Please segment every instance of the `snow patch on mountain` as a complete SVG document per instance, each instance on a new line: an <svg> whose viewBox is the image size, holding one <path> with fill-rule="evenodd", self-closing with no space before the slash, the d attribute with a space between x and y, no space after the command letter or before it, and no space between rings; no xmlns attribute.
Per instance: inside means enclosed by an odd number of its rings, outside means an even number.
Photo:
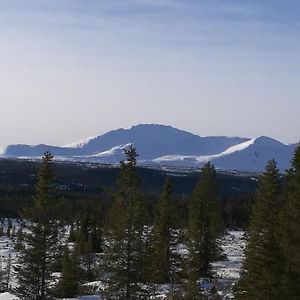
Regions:
<svg viewBox="0 0 300 300"><path fill-rule="evenodd" d="M1 156L5 155L6 149L6 147L0 147L0 156Z"/></svg>
<svg viewBox="0 0 300 300"><path fill-rule="evenodd" d="M157 163L177 161L185 162L192 161L199 163L199 164L208 162L220 157L226 156L245 149L254 143L256 139L251 139L251 140L232 146L227 149L219 154L211 155L194 156L174 155L169 155L157 158L153 160L153 162Z"/></svg>
<svg viewBox="0 0 300 300"><path fill-rule="evenodd" d="M86 145L92 140L96 138L98 136L92 136L82 139L78 140L78 141L67 144L62 146L64 148L82 148Z"/></svg>
<svg viewBox="0 0 300 300"><path fill-rule="evenodd" d="M123 154L124 149L128 148L133 143L129 143L127 144L119 145L112 148L106 151L102 152L92 155L92 157L106 157L115 155L121 153Z"/></svg>

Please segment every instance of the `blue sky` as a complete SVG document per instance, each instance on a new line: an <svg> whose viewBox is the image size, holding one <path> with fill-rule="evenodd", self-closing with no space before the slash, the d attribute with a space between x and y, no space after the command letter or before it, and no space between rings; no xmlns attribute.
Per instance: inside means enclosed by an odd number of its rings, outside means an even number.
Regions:
<svg viewBox="0 0 300 300"><path fill-rule="evenodd" d="M167 124L202 135L222 135L254 137L267 134L284 142L295 142L299 140L300 117L300 1L256 0L247 1L239 0L89 0L11 0L0 2L0 145L15 143L48 143L60 145L88 136L100 134L111 129L142 123L154 123Z"/></svg>

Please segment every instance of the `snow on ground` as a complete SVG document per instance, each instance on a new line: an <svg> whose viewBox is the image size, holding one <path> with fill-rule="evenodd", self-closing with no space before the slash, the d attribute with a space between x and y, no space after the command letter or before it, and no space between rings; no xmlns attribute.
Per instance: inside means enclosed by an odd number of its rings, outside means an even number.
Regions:
<svg viewBox="0 0 300 300"><path fill-rule="evenodd" d="M219 294L229 297L231 296L232 288L240 276L240 273L245 256L244 251L246 246L245 231L228 231L220 241L221 243L221 247L223 250L226 257L225 259L213 263L213 268L216 274L217 284L217 288L220 292Z"/></svg>
<svg viewBox="0 0 300 300"><path fill-rule="evenodd" d="M213 269L215 273L215 278L213 282L219 295L220 295L225 299L232 299L232 288L239 278L242 265L244 258L244 251L246 246L245 233L244 231L229 231L219 240L224 253L224 258L217 262L213 263ZM14 248L16 242L16 238L9 238L3 234L0 238L0 262L3 270L11 257L12 262L12 266L16 265L16 260L17 252ZM155 291L154 295L152 299L166 299L168 293L170 293L170 285L152 286ZM96 294L101 291L104 287L102 283L98 281L85 284L91 288L91 294ZM101 300L100 296L82 296L77 298L67 298L63 300ZM176 247L176 252L183 257L187 255L187 250L185 245L179 243ZM0 294L0 300L14 300L18 298L8 292ZM11 220L15 233L17 231L21 223L16 220ZM12 288L16 285L16 280L14 272L12 272L11 280L10 284ZM7 231L8 221L6 218L1 225L5 234ZM69 232L70 228L66 227L65 234ZM59 237L64 241L65 236Z"/></svg>
<svg viewBox="0 0 300 300"><path fill-rule="evenodd" d="M75 298L63 298L59 300L101 300L101 298L99 296L95 295L91 295L87 296L82 296ZM0 299L1 300L1 297Z"/></svg>
<svg viewBox="0 0 300 300"><path fill-rule="evenodd" d="M100 300L102 299L98 296L94 295L95 296L92 295L88 296L83 296L75 298L63 298L60 300ZM18 300L18 298L12 294L7 292L0 294L0 300Z"/></svg>
<svg viewBox="0 0 300 300"><path fill-rule="evenodd" d="M18 298L12 294L11 294L7 292L3 293L1 293L0 296L0 300L17 300Z"/></svg>

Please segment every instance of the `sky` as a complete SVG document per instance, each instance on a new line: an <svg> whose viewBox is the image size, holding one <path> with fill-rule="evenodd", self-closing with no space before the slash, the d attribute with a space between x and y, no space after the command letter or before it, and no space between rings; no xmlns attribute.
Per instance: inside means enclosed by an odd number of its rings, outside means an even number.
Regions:
<svg viewBox="0 0 300 300"><path fill-rule="evenodd" d="M167 124L202 136L219 135L253 137L267 135L286 143L298 142L300 138L300 0L83 0L0 0L0 146L19 143L63 145L90 136L98 135L110 130L142 123Z"/></svg>

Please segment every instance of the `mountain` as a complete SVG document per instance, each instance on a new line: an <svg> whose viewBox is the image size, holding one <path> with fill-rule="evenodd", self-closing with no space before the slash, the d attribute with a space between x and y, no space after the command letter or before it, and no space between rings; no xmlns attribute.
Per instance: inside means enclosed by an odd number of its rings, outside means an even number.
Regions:
<svg viewBox="0 0 300 300"><path fill-rule="evenodd" d="M102 135L62 147L46 145L9 145L6 149L3 155L15 157L25 157L39 156L47 150L51 151L56 156L64 156L68 157L79 156L92 156L112 149L117 146L121 147L130 143L134 144L138 150L141 159L151 159L169 154L188 155L201 155L216 154L225 150L231 146L246 140L246 138L232 137L201 137L188 132L177 129L170 126L151 124L144 124L135 126L128 129L119 129L111 131Z"/></svg>
<svg viewBox="0 0 300 300"><path fill-rule="evenodd" d="M278 165L278 168L283 172L290 167L290 162L293 156L294 152L296 148L296 144L292 145L286 145L268 137L263 136L253 140L253 143L249 144L249 146L239 151L230 154L225 156L219 157L213 160L213 163L218 167L222 169L228 169L253 171L254 172L263 170L267 162L271 159L275 159Z"/></svg>
<svg viewBox="0 0 300 300"><path fill-rule="evenodd" d="M149 124L142 124L126 129L117 129L98 136L60 147L42 144L38 145L10 145L3 151L2 156L14 158L35 158L39 157L47 150L51 151L57 159L86 162L117 163L123 158L123 150L131 144L135 146L139 154L139 164L198 167L208 161L212 161L218 169L258 172L262 171L267 161L274 158L278 161L279 168L283 171L288 167L294 151L296 144L290 145L286 145L267 137L261 137L254 139L218 136L203 137L165 125Z"/></svg>
<svg viewBox="0 0 300 300"><path fill-rule="evenodd" d="M225 151L215 155L199 156L184 156L172 155L156 158L153 162L157 164L179 166L192 166L201 165L206 162L211 161L215 166L217 168L224 170L230 170L254 172L259 172L263 171L267 162L272 159L275 159L281 172L283 172L290 167L290 162L293 156L293 154L297 146L297 144L286 145L277 141L277 140L267 137L262 136L230 147Z"/></svg>

